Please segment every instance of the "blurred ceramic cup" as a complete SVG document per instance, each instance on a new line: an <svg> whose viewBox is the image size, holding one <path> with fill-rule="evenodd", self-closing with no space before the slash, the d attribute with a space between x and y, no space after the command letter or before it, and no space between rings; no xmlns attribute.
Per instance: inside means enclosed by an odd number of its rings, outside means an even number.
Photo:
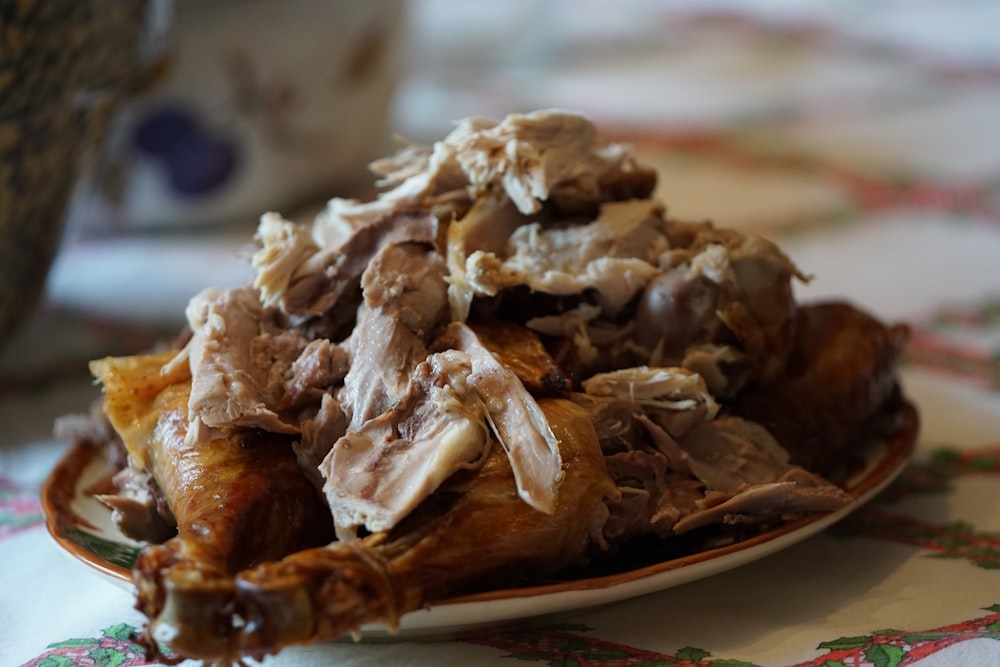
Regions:
<svg viewBox="0 0 1000 667"><path fill-rule="evenodd" d="M341 0L177 0L174 16L174 46L170 69L161 85L135 100L118 116L102 148L101 159L80 184L73 205L72 224L85 232L114 232L201 226L232 222L255 225L261 214L272 209L288 213L292 208L349 193L361 182L369 182L366 163L383 154L391 139L387 126L399 68L398 57L405 24L403 0L346 1Z"/></svg>
<svg viewBox="0 0 1000 667"><path fill-rule="evenodd" d="M117 103L146 78L159 50L157 44L166 14L166 0L26 0L12 1L0 0L0 342L4 342L35 306L62 235L67 208L82 156L98 141Z"/></svg>

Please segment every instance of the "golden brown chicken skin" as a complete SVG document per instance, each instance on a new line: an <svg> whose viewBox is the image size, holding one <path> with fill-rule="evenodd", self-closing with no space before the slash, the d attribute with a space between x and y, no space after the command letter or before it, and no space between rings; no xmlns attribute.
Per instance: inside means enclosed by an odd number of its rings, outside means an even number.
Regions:
<svg viewBox="0 0 1000 667"><path fill-rule="evenodd" d="M401 615L446 596L500 583L531 580L567 566L581 563L599 534L607 513L606 500L616 498L619 492L607 474L596 434L584 410L565 399L543 399L540 403L557 437L566 470L555 511L549 515L536 510L519 498L508 459L496 444L481 468L456 475L439 493L391 531L305 550L233 574L186 557L195 539L178 537L165 544L145 548L133 572L139 591L139 607L150 619L144 638L149 647L159 641L188 657L225 663L246 656L262 657L289 645L334 639L367 623L395 623ZM213 460L213 471L229 477L226 461Z"/></svg>

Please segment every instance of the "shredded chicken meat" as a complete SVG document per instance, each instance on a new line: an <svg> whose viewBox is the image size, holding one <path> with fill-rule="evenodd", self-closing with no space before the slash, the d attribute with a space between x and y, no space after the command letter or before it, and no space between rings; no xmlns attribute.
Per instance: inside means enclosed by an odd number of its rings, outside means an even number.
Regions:
<svg viewBox="0 0 1000 667"><path fill-rule="evenodd" d="M187 313L191 335L184 347L164 354L96 361L91 368L105 388L105 411L127 455L117 493L101 497L127 532L151 541L134 570L141 610L150 618L142 640L155 651L159 641L186 656L224 663L272 653L289 644L331 639L371 622L394 624L401 615L448 595L559 572L561 568L612 559L636 538L673 539L703 530L764 529L791 518L845 507L853 498L821 475L899 398L894 373L906 328L889 328L845 305L799 306L791 284L807 277L770 241L704 224L674 220L651 195L656 177L623 145L597 146L595 127L582 114L543 110L500 120L468 118L434 146L410 146L372 166L384 191L371 201L333 199L310 227L267 212L259 223L252 284L226 290L209 288L192 298Z"/></svg>

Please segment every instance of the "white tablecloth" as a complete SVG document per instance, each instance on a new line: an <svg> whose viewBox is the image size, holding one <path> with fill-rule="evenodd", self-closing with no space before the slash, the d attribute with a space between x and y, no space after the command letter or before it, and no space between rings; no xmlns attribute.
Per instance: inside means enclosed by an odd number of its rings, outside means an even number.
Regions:
<svg viewBox="0 0 1000 667"><path fill-rule="evenodd" d="M288 650L267 662L275 667L317 665L686 665L863 666L1000 665L1000 123L1000 6L987 2L692 3L467 3L438 0L413 4L410 72L396 102L397 128L412 138L433 139L448 130L447 120L558 105L588 112L610 138L629 140L661 173L659 192L677 217L702 218L775 238L814 280L799 290L801 299L845 297L888 320L908 321L914 330L903 370L903 387L920 409L923 425L916 458L893 487L836 527L764 559L699 581L525 629L509 629L454 641L363 644L344 642ZM86 373L86 359L141 350L179 326L185 301L202 286L238 284L250 274L243 253L256 221L222 228L68 239L51 276L46 303L0 358L0 665L146 665L130 634L142 622L128 594L64 555L45 531L37 490L66 445L48 435L54 416L84 409L97 392Z"/></svg>

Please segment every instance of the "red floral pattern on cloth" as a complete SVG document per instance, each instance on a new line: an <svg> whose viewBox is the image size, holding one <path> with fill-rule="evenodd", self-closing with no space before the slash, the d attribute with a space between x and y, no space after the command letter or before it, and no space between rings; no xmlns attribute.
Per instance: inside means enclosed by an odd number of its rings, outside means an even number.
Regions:
<svg viewBox="0 0 1000 667"><path fill-rule="evenodd" d="M957 478L969 475L983 475L1000 479L1000 444L970 450L960 451L950 448L935 449L927 460L916 461L906 468L894 484L871 503L852 515L834 528L838 534L890 540L915 546L934 557L963 559L981 568L1000 571L1000 532L979 530L969 522L961 520L939 523L906 515L891 508L905 498L933 494L947 494Z"/></svg>
<svg viewBox="0 0 1000 667"><path fill-rule="evenodd" d="M775 151L774 147L760 148L746 145L741 133L699 131L654 134L624 130L604 132L612 140L625 142L640 147L640 155L654 162L667 156L671 159L694 158L741 170L763 172L777 176L807 177L836 189L849 202L849 206L839 207L835 216L824 210L788 219L779 218L755 224L752 231L765 235L787 233L802 234L824 226L858 218L860 214L871 214L892 210L908 210L935 211L949 215L967 214L1000 225L1000 186L990 177L982 183L956 185L930 180L926 177L905 174L881 175L830 163L821 156L798 153L793 148Z"/></svg>
<svg viewBox="0 0 1000 667"><path fill-rule="evenodd" d="M36 484L26 484L4 477L0 475L0 539L15 532L38 525L43 521L42 509L38 496L38 488Z"/></svg>
<svg viewBox="0 0 1000 667"><path fill-rule="evenodd" d="M507 652L505 657L544 664L550 667L723 667L758 667L755 663L735 658L714 657L711 652L696 647L684 647L671 654L647 651L586 636L587 626L571 624L485 637L472 641ZM826 652L822 656L787 667L901 667L929 657L956 644L976 639L986 639L1000 642L1000 604L988 608L989 614L952 625L924 630L877 630L868 635L838 638L822 642L817 648Z"/></svg>
<svg viewBox="0 0 1000 667"><path fill-rule="evenodd" d="M714 657L711 652L695 647L684 647L671 654L653 652L598 639L587 635L592 629L579 624L562 624L548 627L485 636L468 641L505 652L504 657L556 667L732 667L757 667L755 663L739 659ZM932 656L957 644L977 639L1000 641L1000 603L984 610L992 613L949 626L920 630L877 630L868 635L835 638L821 643L816 648L826 652L819 657L787 667L901 667ZM50 645L45 653L20 667L140 667L157 663L148 662L142 648L134 640L137 629L126 623L106 628L100 637L70 639Z"/></svg>
<svg viewBox="0 0 1000 667"><path fill-rule="evenodd" d="M21 666L25 667L137 667L156 664L148 661L144 649L134 639L137 629L127 624L119 624L105 629L100 637L92 638L73 638L51 644L46 652Z"/></svg>
<svg viewBox="0 0 1000 667"><path fill-rule="evenodd" d="M994 339L984 344L974 345L953 340L957 332L983 332L1000 330L1000 294L979 303L969 305L944 307L916 325L907 348L907 362L966 380L981 388L993 391L1000 391L1000 340Z"/></svg>

